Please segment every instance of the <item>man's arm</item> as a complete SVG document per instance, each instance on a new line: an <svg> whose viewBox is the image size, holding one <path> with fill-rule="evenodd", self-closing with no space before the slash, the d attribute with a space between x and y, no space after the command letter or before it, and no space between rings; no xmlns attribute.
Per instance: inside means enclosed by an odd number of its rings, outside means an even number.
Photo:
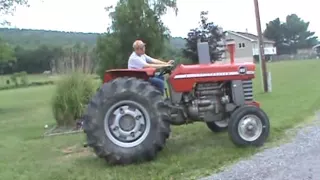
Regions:
<svg viewBox="0 0 320 180"><path fill-rule="evenodd" d="M142 60L139 58L132 58L130 61L130 63L135 64L133 65L139 69L146 68L160 68L170 66L170 65L166 63L167 64L154 64L148 63L144 61L140 61Z"/></svg>
<svg viewBox="0 0 320 180"><path fill-rule="evenodd" d="M166 63L167 64L152 64L146 63L143 68L159 68L166 67L170 66L170 65Z"/></svg>
<svg viewBox="0 0 320 180"><path fill-rule="evenodd" d="M166 64L168 63L157 59L152 59L152 63L157 64Z"/></svg>
<svg viewBox="0 0 320 180"><path fill-rule="evenodd" d="M148 63L159 64L164 64L162 65L167 64L169 63L167 62L166 62L153 58L152 58L149 56L145 54L146 60Z"/></svg>

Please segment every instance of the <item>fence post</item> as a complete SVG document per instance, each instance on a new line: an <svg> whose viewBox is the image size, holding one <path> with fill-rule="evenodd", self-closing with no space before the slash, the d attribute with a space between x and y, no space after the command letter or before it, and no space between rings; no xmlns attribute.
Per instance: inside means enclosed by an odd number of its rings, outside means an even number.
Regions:
<svg viewBox="0 0 320 180"><path fill-rule="evenodd" d="M272 78L270 70L268 73L268 92L272 92Z"/></svg>

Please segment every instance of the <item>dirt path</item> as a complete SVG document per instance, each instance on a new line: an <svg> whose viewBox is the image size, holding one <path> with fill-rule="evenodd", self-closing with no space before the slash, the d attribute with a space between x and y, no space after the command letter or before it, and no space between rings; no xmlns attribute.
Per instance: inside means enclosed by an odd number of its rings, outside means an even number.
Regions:
<svg viewBox="0 0 320 180"><path fill-rule="evenodd" d="M203 178L200 180L319 180L320 178L320 115L318 112L315 122L310 125L299 130L296 136L292 142L274 148L268 149L251 157L250 159L241 161L233 165L222 172L208 177Z"/></svg>

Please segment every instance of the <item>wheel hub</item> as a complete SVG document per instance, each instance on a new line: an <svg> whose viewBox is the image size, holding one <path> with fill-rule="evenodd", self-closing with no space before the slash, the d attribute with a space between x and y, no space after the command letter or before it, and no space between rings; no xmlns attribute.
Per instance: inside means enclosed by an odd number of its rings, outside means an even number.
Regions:
<svg viewBox="0 0 320 180"><path fill-rule="evenodd" d="M129 131L133 129L135 127L136 123L134 117L133 117L129 115L124 115L120 118L119 123L119 127L125 131Z"/></svg>
<svg viewBox="0 0 320 180"><path fill-rule="evenodd" d="M110 108L106 114L105 119L105 131L107 136L111 141L117 145L124 147L132 147L140 144L146 137L150 130L150 119L146 110L139 104L135 102L131 101L122 101L117 103Z"/></svg>
<svg viewBox="0 0 320 180"><path fill-rule="evenodd" d="M259 138L262 133L262 124L261 119L254 115L246 115L248 116L244 116L240 121L238 127L239 136L243 139L247 141L254 141Z"/></svg>

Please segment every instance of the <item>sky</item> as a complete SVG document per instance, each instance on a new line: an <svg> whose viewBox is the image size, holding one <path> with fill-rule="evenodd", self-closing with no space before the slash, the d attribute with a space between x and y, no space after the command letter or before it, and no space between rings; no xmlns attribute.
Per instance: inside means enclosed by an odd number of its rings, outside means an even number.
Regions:
<svg viewBox="0 0 320 180"><path fill-rule="evenodd" d="M105 32L110 22L108 15L104 8L110 5L115 5L118 0L30 0L30 7L18 7L14 15L6 18L11 22L11 27L22 28L54 30L65 31L88 32L96 32L100 33ZM225 30L248 32L257 34L253 0L177 0L177 4L179 9L177 17L173 11L169 10L166 15L161 18L169 28L172 36L176 36L185 37L190 29L197 27L199 19L199 15L201 11L209 11L209 20L220 26ZM295 13L304 20L310 22L309 30L314 31L320 38L320 22L317 13L318 11L317 0L259 0L261 23L263 30L266 23L278 17L283 21L288 14Z"/></svg>

